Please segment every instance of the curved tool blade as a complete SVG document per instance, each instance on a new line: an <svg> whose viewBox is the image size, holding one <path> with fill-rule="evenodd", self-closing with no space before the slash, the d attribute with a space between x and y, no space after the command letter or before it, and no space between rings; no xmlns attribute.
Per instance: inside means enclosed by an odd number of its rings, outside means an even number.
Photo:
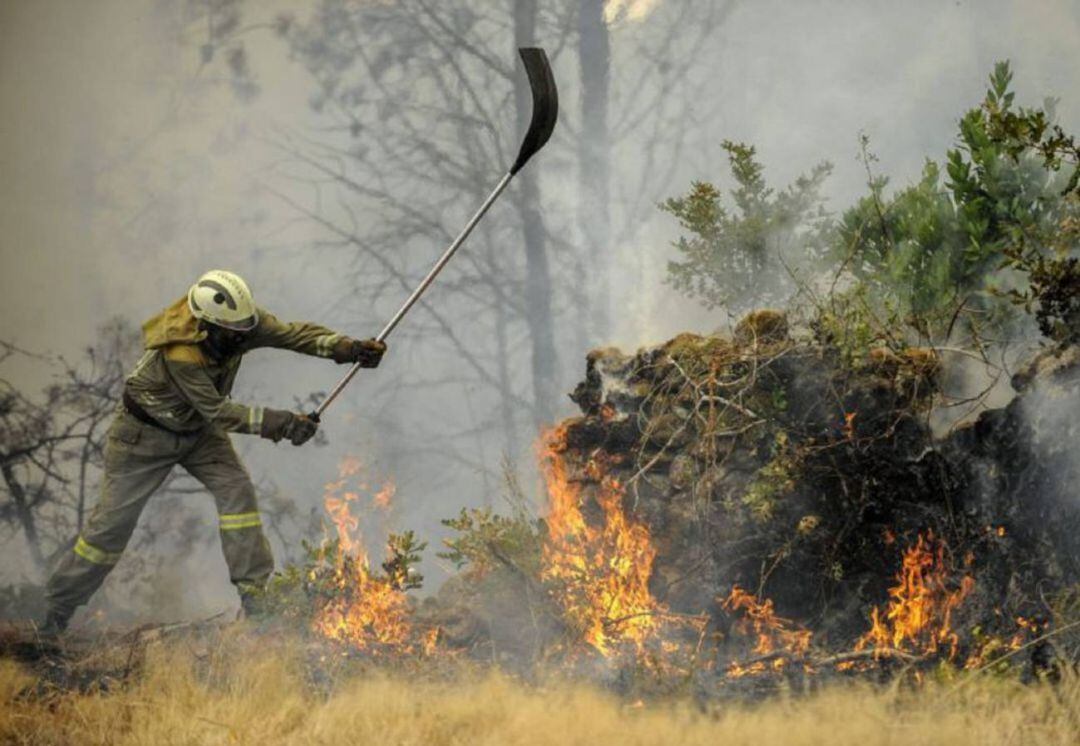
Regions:
<svg viewBox="0 0 1080 746"><path fill-rule="evenodd" d="M527 72L533 99L533 109L530 124L523 141L516 161L429 272L375 339L385 340L433 281L495 201L507 187L512 178L549 139L556 123L558 111L558 98L556 86L546 54L541 48L520 48L519 52ZM362 367L356 362L309 416L318 421L321 415L338 396Z"/></svg>
<svg viewBox="0 0 1080 746"><path fill-rule="evenodd" d="M525 47L518 50L524 64L530 84L533 102L532 118L517 158L510 170L510 174L516 174L536 152L540 150L550 138L556 123L558 114L558 96L556 84L545 52L541 47Z"/></svg>

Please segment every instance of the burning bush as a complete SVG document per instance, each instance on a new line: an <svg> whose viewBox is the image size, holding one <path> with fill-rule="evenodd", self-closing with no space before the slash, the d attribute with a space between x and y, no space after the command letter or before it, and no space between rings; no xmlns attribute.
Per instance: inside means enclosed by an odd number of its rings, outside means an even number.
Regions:
<svg viewBox="0 0 1080 746"><path fill-rule="evenodd" d="M541 519L529 515L523 494L510 479L512 515L469 509L443 523L457 531L442 555L463 571L422 604L405 594L421 582L412 568L423 548L410 533L389 536L387 561L373 570L360 537L361 518L383 515L393 490L368 478L349 460L325 496L334 536L311 550L307 565L287 572L277 585L301 590L311 631L358 654L414 655L441 647L528 671L541 662L571 667L603 661L609 670L734 681L774 674L848 673L889 666L890 661L978 668L1014 652L1048 630L1055 613L1047 604L1078 580L1058 554L1071 547L1058 524L1076 520L1077 509L1061 501L1024 407L1051 388L1069 393L1079 354L1038 359L1017 381L1026 391L1008 410L993 411L942 440L926 424L941 365L933 350L874 348L857 363L822 334L797 340L779 312L758 312L740 324L734 337L688 335L628 356L610 348L589 354L585 379L572 394L583 412L541 435L538 455L549 501ZM1018 484L987 480L997 464L1031 478ZM1033 483L1040 489L1018 501L1018 490ZM1059 515L1053 526L1036 518Z"/></svg>
<svg viewBox="0 0 1080 746"><path fill-rule="evenodd" d="M766 657L778 652L795 657L804 657L809 650L812 637L812 631L795 627L791 621L776 615L771 599L760 600L736 585L722 605L725 611L744 615L739 625L741 634L754 638L753 653ZM765 660L759 660L747 665L735 662L729 664L728 676L738 677L752 673L760 673L766 670ZM772 658L773 669L782 669L787 659L783 655Z"/></svg>
<svg viewBox="0 0 1080 746"><path fill-rule="evenodd" d="M602 515L590 525L582 514L581 486L571 482L562 455L566 448L565 427L544 435L545 449L542 460L550 503L546 520L547 540L544 545L541 579L549 582L568 622L585 642L602 654L609 654L614 646L627 642L640 651L660 623L657 615L663 610L652 596L648 586L655 555L648 530L643 524L630 520L622 507L622 488L618 481L606 475L606 466L598 456L585 466L596 483L593 498Z"/></svg>
<svg viewBox="0 0 1080 746"><path fill-rule="evenodd" d="M269 593L270 605L285 616L298 617L315 633L325 639L346 645L352 651L374 654L389 653L397 655L431 651L439 634L436 627L418 629L412 618L412 603L405 591L419 588L424 580L415 567L426 544L417 541L412 531L387 536L387 558L378 570L372 569L361 534L361 509L366 492L368 513L387 510L395 492L393 480L387 480L377 488L372 488L361 461L347 457L339 466L338 479L326 485L324 505L334 533L315 546L307 546L307 561L301 566L292 566L272 582Z"/></svg>
<svg viewBox="0 0 1080 746"><path fill-rule="evenodd" d="M904 551L901 570L897 577L897 584L889 590L890 599L885 612L875 606L871 615L872 628L857 642L856 650L872 646L877 650L910 650L927 654L937 653L940 648L946 650L948 659L953 660L957 653L959 638L952 624L953 613L974 590L975 580L969 575L963 575L956 588L948 587L959 573L951 572L945 557L947 548L944 542L936 542L931 532L928 536L919 535L916 544Z"/></svg>
<svg viewBox="0 0 1080 746"><path fill-rule="evenodd" d="M1030 423L1018 402L940 440L927 423L942 366L934 350L874 347L856 362L823 334L795 340L781 313L752 314L734 337L685 335L630 356L609 348L589 354L585 379L572 394L584 414L565 421L541 438L540 457L548 494L547 514L538 523L526 518L459 522L458 546L473 549L461 562L483 572L489 591L492 574L519 591L513 608L504 608L511 629L530 627L532 659L573 651L661 670L713 670L734 677L778 671L858 671L896 659L930 665L942 660L972 667L1036 638L1035 629L1053 614L1043 602L1078 581L1057 562L1043 560L1070 547L1058 529L1033 519L1052 507L1070 521L1043 473L1040 494L1019 500L1016 484L985 489L994 465L1029 458L1032 473L1048 462L1030 448ZM514 649L505 636L497 643L478 630L493 621L490 601L471 596L472 611L484 618L472 638ZM1072 366L1042 363L1037 387L1073 380ZM467 575L439 597L462 599L481 573Z"/></svg>

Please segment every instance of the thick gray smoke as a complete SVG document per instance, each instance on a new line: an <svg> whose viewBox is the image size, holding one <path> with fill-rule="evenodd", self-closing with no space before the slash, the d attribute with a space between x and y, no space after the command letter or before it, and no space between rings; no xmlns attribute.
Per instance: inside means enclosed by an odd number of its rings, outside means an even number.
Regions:
<svg viewBox="0 0 1080 746"><path fill-rule="evenodd" d="M476 142L455 142L444 100L421 63L399 54L392 22L373 30L364 52L389 71L375 83L352 67L356 122L337 106L350 92L319 87L338 60L311 63L320 11L308 1L166 3L162 0L43 0L0 4L0 262L0 340L76 360L104 321L119 316L138 324L180 295L199 272L219 266L245 275L260 302L285 319L315 319L358 337L373 335L442 248L441 232L461 224L506 166L492 155L514 149L513 79L477 76L478 92L450 81L455 97L483 97L484 110L462 105ZM953 2L664 0L609 14L610 73L610 221L604 262L584 257L576 149L583 116L577 49L565 39L579 30L575 2L540 2L535 41L552 51L564 110L558 136L534 163L553 270L557 391L567 392L581 375L588 346L653 343L685 329L710 330L728 321L675 294L662 282L677 226L654 206L698 179L725 182L724 138L756 144L770 183L782 186L823 159L836 165L826 189L831 209L841 209L862 191L865 175L856 158L858 133L869 135L881 171L903 185L952 143L957 116L980 100L994 60L1011 58L1020 95L1032 103L1060 94L1059 118L1067 130L1080 126L1080 99L1071 96L1080 50L1080 11L1072 0ZM439 521L466 506L498 501L503 458L517 465L530 487L536 421L513 402L530 392L531 330L519 312L500 328L498 305L520 303L528 280L520 228L522 191L515 189L429 301L442 320L420 310L405 321L382 368L359 378L325 420L326 446L301 450L241 436L236 442L257 481L296 502L300 525L319 515L323 484L336 478L338 461L351 454L398 481L395 525L415 528L435 545L441 535ZM165 506L204 523L208 539L154 583L184 588L184 604L168 613L215 611L233 602L213 536L213 508L205 495L192 494ZM265 350L246 360L235 398L282 408L331 385L342 370L321 361ZM369 175L394 162L395 101L407 103L409 122L422 121L429 106L433 143L456 158L429 181L408 173ZM460 1L447 14L453 31L477 34L509 70L515 38L508 3ZM398 206L414 200L439 230L394 233ZM42 363L21 361L13 369L14 381L29 392L41 388ZM605 297L610 326L594 325L580 313L590 297ZM498 278L517 278L502 299L480 280L490 261ZM384 190L394 201L349 188L342 178ZM235 9L241 14L236 28L213 27ZM563 396L550 414L565 417L574 408ZM430 561L426 573L435 585L447 574ZM499 367L494 346L499 333L507 363ZM400 282L375 257L389 255ZM355 242L319 221L347 227ZM11 541L1 551L17 556L23 546ZM499 372L513 378L499 393ZM3 565L26 565L13 555Z"/></svg>

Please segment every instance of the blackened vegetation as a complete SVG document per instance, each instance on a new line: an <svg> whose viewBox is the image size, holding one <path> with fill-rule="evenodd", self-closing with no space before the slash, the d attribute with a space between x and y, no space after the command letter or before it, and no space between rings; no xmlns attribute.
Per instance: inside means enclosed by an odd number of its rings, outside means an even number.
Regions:
<svg viewBox="0 0 1080 746"><path fill-rule="evenodd" d="M851 651L867 629L872 608L886 605L905 551L922 535L942 546L951 588L971 577L975 587L951 617L960 644L956 662L971 661L988 638L1015 636L1018 618L1046 631L1070 600L1068 590L1080 580L1080 517L1075 430L1080 354L1071 346L1044 353L1014 378L1019 395L1007 408L985 411L977 420L940 439L933 437L928 417L940 374L939 358L931 348L876 349L854 365L829 344L813 339L793 341L781 312L759 311L743 320L732 337L685 335L629 356L611 348L592 352L584 379L571 396L584 413L566 429L567 459L578 464L585 500L600 487L584 464L601 456L624 488L624 509L649 527L657 552L652 593L675 613L710 613L723 646L738 618L718 606L736 585L774 603L778 613L813 630L815 649ZM719 659L739 654L735 646ZM1044 658L1047 647L1032 646Z"/></svg>
<svg viewBox="0 0 1080 746"><path fill-rule="evenodd" d="M1006 408L985 412L975 424L957 433L943 449L964 479L958 497L969 521L996 521L1006 528L1004 551L988 557L1008 582L1007 593L1015 602L1039 605L1056 589L1074 586L1080 579L1080 507L1077 433L1080 398L1080 348L1068 344L1043 352L1012 377L1012 384L1019 394Z"/></svg>

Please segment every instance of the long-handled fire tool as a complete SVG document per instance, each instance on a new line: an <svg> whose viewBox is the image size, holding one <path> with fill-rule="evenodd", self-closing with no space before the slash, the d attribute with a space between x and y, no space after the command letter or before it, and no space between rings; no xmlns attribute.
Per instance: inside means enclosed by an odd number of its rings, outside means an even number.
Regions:
<svg viewBox="0 0 1080 746"><path fill-rule="evenodd" d="M533 107L531 121L523 140L516 160L495 188L397 312L390 320L375 339L383 342L434 280L510 182L512 178L549 139L556 123L558 111L558 100L556 84L545 52L540 48L520 48L519 52L526 70L531 89ZM310 416L317 421L361 368L360 363L355 363Z"/></svg>

